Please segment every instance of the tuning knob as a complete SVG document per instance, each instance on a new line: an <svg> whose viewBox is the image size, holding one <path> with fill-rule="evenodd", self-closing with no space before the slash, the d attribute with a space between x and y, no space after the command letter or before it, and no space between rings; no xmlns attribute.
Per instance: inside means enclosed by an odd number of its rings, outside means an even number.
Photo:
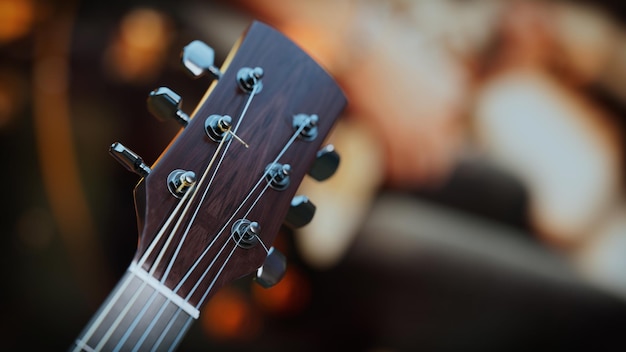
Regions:
<svg viewBox="0 0 626 352"><path fill-rule="evenodd" d="M161 120L173 119L174 120L184 127L186 127L189 122L189 116L181 110L182 99L177 93L166 87L160 87L150 92L147 101L147 106L149 111L156 117Z"/></svg>
<svg viewBox="0 0 626 352"><path fill-rule="evenodd" d="M295 229L302 227L310 223L314 216L316 209L315 205L304 195L300 195L293 198L289 210L285 219L285 225Z"/></svg>
<svg viewBox="0 0 626 352"><path fill-rule="evenodd" d="M201 41L195 40L184 47L181 56L182 64L194 79L202 76L207 72L212 75L215 79L219 79L222 75L221 71L214 65L215 54L213 49Z"/></svg>
<svg viewBox="0 0 626 352"><path fill-rule="evenodd" d="M259 268L257 270L255 279L258 284L265 288L269 288L277 284L283 277L286 271L286 259L284 255L273 247L271 247L268 252L267 256L263 265Z"/></svg>
<svg viewBox="0 0 626 352"><path fill-rule="evenodd" d="M142 158L129 149L124 146L121 143L117 142L112 144L109 150L109 153L128 170L137 174L142 177L146 177L152 170L143 162Z"/></svg>
<svg viewBox="0 0 626 352"><path fill-rule="evenodd" d="M334 146L331 144L325 147L317 152L317 156L313 164L308 173L312 177L318 181L323 181L331 177L336 171L339 165L340 161L340 156L335 150Z"/></svg>

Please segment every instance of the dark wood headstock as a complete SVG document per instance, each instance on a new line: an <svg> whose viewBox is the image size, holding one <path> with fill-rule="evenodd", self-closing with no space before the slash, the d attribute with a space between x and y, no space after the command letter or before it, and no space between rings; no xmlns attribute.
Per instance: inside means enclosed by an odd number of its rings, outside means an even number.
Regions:
<svg viewBox="0 0 626 352"><path fill-rule="evenodd" d="M265 25L255 21L233 50L222 69L223 75L209 90L192 115L186 128L181 131L152 167L150 173L136 186L135 195L140 234L139 245L134 262L192 305L196 306L223 284L253 272L262 265L288 210L299 184L311 166L322 143L346 103L343 93L330 76L304 52L281 34ZM293 120L296 115L308 116L317 115L317 135L313 138L297 137L278 160L280 164L290 164L289 184L282 191L267 187L266 170L296 133ZM231 131L248 144L248 148L229 133L222 144L211 139L205 129L205 121L211 115L228 115L232 117ZM245 219L260 224L259 243L248 249L241 248L231 233L236 220ZM182 198L174 196L168 186L168 177L175 170L193 171L197 181ZM262 67L262 89L252 96L237 82L240 69ZM203 180L203 175L215 154L215 160ZM250 99L249 105L241 121L241 115Z"/></svg>

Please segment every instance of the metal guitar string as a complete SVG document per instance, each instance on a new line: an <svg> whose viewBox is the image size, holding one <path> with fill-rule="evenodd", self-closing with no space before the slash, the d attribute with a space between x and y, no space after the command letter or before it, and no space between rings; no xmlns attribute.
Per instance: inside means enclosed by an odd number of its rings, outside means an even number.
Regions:
<svg viewBox="0 0 626 352"><path fill-rule="evenodd" d="M121 295L130 283L131 278L129 275L125 280L106 306L103 309L103 313L98 316L98 317L83 336L76 341L77 345L74 351L76 352L80 351L80 348L89 347L85 344L91 337L95 331L101 324L104 319L112 308L113 304L118 301ZM176 214L191 192L188 192L181 200L174 210L172 214ZM171 222L174 216L170 216L167 220L164 226L167 227ZM164 230L163 230L156 236L162 236Z"/></svg>
<svg viewBox="0 0 626 352"><path fill-rule="evenodd" d="M166 271L162 278L161 282L164 282L168 275L193 222L199 210L199 206L203 204L204 200L211 185L229 148L231 140L222 155L207 187L202 196L198 206L195 211L177 248L173 257L170 261ZM150 274L153 274L155 269L160 262L173 237L173 234L177 232L182 220L192 204L196 194L194 191L194 196L187 204L179 220L173 228L156 261L153 265ZM214 239L212 243L189 271L183 280L173 292L177 292L180 287L185 281L198 264L199 260L203 258L207 251L215 242L217 238L221 236L222 232L235 215L247 201L252 194L265 177L265 174L251 191L242 204L236 211L226 225ZM117 350L122 347L126 340L141 318L157 296L157 292L155 291L127 331L123 338L116 347ZM152 252L162 236L165 230L171 222L171 217L164 226L140 261L140 267ZM135 346L134 351L139 348L163 311L166 305L163 305L158 315L152 322ZM236 247L234 247L207 291L204 295L199 305L203 303L215 282L230 259ZM219 253L189 294L186 300L186 302L195 291L210 269L214 265L215 259L220 256L224 248L223 246ZM290 140L278 156L274 162L278 160L301 132L302 128L307 124L303 125ZM219 152L219 147L211 162L205 171L197 187L199 187L204 184L205 179L215 159ZM255 87L248 100L236 127L235 130L239 127L254 95ZM267 188L267 185L244 216L244 219L254 207ZM128 305L129 307L136 299L145 286L145 281L142 286L134 295ZM184 197L171 216L177 215L181 204L185 201ZM266 252L268 252L267 245L259 238L262 245ZM168 325L166 329L170 327L175 320L175 317ZM159 345L164 335L163 334L155 346ZM124 309L122 316L126 314L129 309ZM96 348L97 349L103 345L103 340ZM176 316L181 311L179 307ZM116 321L115 325L119 325L119 321ZM192 322L189 317L188 323ZM108 333L107 339L111 336ZM109 330L114 331L113 327ZM219 144L221 149L222 143ZM173 346L177 345L174 342ZM190 193L189 191L185 196Z"/></svg>
<svg viewBox="0 0 626 352"><path fill-rule="evenodd" d="M168 244L180 223L189 207L188 205L192 202L196 194L196 184L189 191L185 193L163 225L148 248L145 253L140 259L136 265L141 268L158 243L183 205L187 203L187 207L183 211L183 215L179 216L177 222L168 239ZM91 326L84 336L79 339L82 347L77 344L75 352L79 351L83 347L87 347L86 343L101 324L103 320L108 314L112 307L119 299L121 295L125 290L132 279L132 277L128 275L120 288L112 298L97 319ZM128 310L128 303L123 312L109 329L96 348L106 342L114 330L113 328L117 326ZM220 152L223 142L218 145L218 146L206 170L210 169L215 160L216 155ZM143 282L141 286L135 293L131 299L132 301L136 300L138 294L145 288L146 282ZM202 185L206 171L199 183ZM156 261L160 261L161 255ZM155 270L151 270L152 275ZM191 199L187 202L189 196Z"/></svg>
<svg viewBox="0 0 626 352"><path fill-rule="evenodd" d="M209 265L204 271L188 294L184 300L188 302L200 284L204 279L225 248L229 242L227 240L222 246ZM196 310L200 306L215 282L215 281L219 276L223 268L227 263L229 261L230 257L236 248L236 245L233 250L224 263L221 268L218 272L214 280L208 288L206 292L203 296L198 305L196 305ZM265 193L269 187L270 183L268 182L248 210L248 211L241 217L245 219L254 208L260 199ZM221 236L222 230L216 237ZM260 237L256 236L259 241L262 241ZM180 283L178 287L176 288L180 287Z"/></svg>
<svg viewBox="0 0 626 352"><path fill-rule="evenodd" d="M232 139L228 141L225 149L218 162L206 188L203 193L198 205L195 209L172 257L162 277L161 282L165 282L188 234L206 197L211 186L232 143ZM255 95L256 95L257 85L255 85L242 111L232 134L236 136L240 126ZM226 139L224 137L220 143L220 147ZM209 169L206 169L203 178L205 177ZM248 148L247 144L244 145Z"/></svg>
<svg viewBox="0 0 626 352"><path fill-rule="evenodd" d="M225 156L233 140L230 139L207 185L187 227L160 281L164 283L174 263L194 221L199 209L205 198ZM152 276L160 263L180 225L194 201L196 194L194 185L193 196L185 203L185 207L183 211L175 225L171 230L166 240L150 270L149 274ZM130 336L141 319L157 296L158 291L154 291L148 300L144 305L116 346L114 351L118 351ZM178 214L179 207L177 207L159 233L152 242L150 246L137 265L141 268L160 240L165 230L169 227L170 219ZM201 178L197 185L199 188L203 185L210 170L227 138L223 138L220 142L211 160L205 169ZM109 336L105 336L107 340L119 324L132 304L129 301L123 312L109 329L110 333ZM254 96L252 93L247 100L235 129L238 129L247 111ZM141 286L135 293L131 299L133 303L148 283L144 281ZM142 344L150 330L146 330L140 339ZM163 307L169 302L169 298L164 304ZM179 205L184 203L181 199ZM236 136L230 129L229 132ZM256 92L256 85L253 91ZM151 322L150 326L155 325ZM104 343L100 341L99 345ZM190 193L188 191L185 196Z"/></svg>
<svg viewBox="0 0 626 352"><path fill-rule="evenodd" d="M160 281L163 284L167 278L194 221L213 181L232 142L230 139L229 142L217 165L211 178L203 194L173 255ZM164 310L169 299L168 297L156 315L135 345L133 351L138 350ZM135 328L140 319L145 313L156 297L156 290L142 309L125 335L129 335L131 331ZM176 233L178 226L184 217L184 214L180 217L176 227L172 230L171 234L160 253L157 262L152 266L151 275L157 266L169 245L174 233ZM237 131L257 90L257 85L255 85L252 92L243 109L235 129ZM204 173L198 185L203 184L214 159ZM243 142L231 129L227 131L248 148L247 143ZM161 335L155 346L159 346L164 335ZM189 209L194 200L191 200L186 207L185 212ZM125 340L117 344L121 347ZM219 143L221 147L226 138ZM185 331L189 321L182 330ZM214 157L219 153L219 149L214 155ZM170 321L169 327L175 319ZM176 346L175 342L172 346Z"/></svg>
<svg viewBox="0 0 626 352"><path fill-rule="evenodd" d="M267 170L258 181L239 207L235 211L226 223L220 230L208 247L205 249L173 291L177 292L195 269L207 253L210 248L221 235L243 206L251 196L258 186L265 178L267 174ZM238 243L236 244L222 265L217 274L213 279L208 289L204 294L196 308L200 307L210 292L215 283L237 247ZM273 161L274 164L280 159L301 133L309 121L300 126ZM185 301L188 301L199 284L208 273L217 259L218 259L224 249L229 242L227 240L218 253L199 279L194 286L193 290L186 296ZM183 309L177 308L176 312L170 319L167 325L153 347L153 351L158 347L178 316ZM255 200L253 204L246 213L244 218L251 212L269 185L269 182ZM269 251L261 238L257 236L266 251ZM185 326L188 326L191 322L192 317L188 317ZM159 317L164 309L163 306L158 314ZM182 338L183 329L177 338ZM143 333L147 335L148 331ZM175 342L172 346L176 346Z"/></svg>
<svg viewBox="0 0 626 352"><path fill-rule="evenodd" d="M269 172L267 170L259 179L255 185L243 201L216 235L212 242L203 251L181 280L174 290L176 292L185 282L211 248L216 241L222 234L238 213L255 191L259 184L261 184ZM272 163L277 163L278 161L293 143L298 136L299 136L306 125L306 123L299 127L273 161ZM255 206L259 198L257 198L254 203ZM251 207L246 214L247 215L252 209ZM263 195L262 192L259 197Z"/></svg>
<svg viewBox="0 0 626 352"><path fill-rule="evenodd" d="M165 301L144 332L133 349L135 352L143 343L143 342L158 320L163 313L166 307L167 301ZM182 310L179 308L174 315L173 315L155 344L155 347L159 345L167 332ZM197 264L193 264L195 265L190 269L188 271L179 284L171 291L175 293L180 289L182 285L193 271ZM247 201L257 188L262 178L253 188L235 212L235 216ZM220 250L208 268L210 269L225 247L228 242L226 242ZM221 235L222 231L221 231L210 243L205 251L209 250ZM234 217L234 215L228 220L227 224L231 222ZM189 296L184 299L187 303Z"/></svg>
<svg viewBox="0 0 626 352"><path fill-rule="evenodd" d="M194 185L183 197L172 212L161 229L136 265L141 268L169 227L173 219L178 216L178 220L170 231L165 243L159 255L153 264L149 274L153 275L164 254L173 238L190 206L195 198L196 194L196 186ZM107 330L105 334L99 341L95 348L97 350L101 349L119 325L141 293L147 285L147 282L143 281L112 324ZM130 326L117 344L114 350L119 351L132 332L147 309L150 304L145 304L139 315L135 318ZM223 140L218 146L201 179L199 184L203 183L208 171L212 166L223 145ZM130 281L131 277L129 276L123 287L125 289ZM116 298L111 300L111 307L119 298L119 294ZM183 205L186 205L179 217L178 214ZM107 313L100 316L105 316L111 308L104 311ZM94 324L94 331L99 326ZM151 295L156 295L156 291ZM152 296L149 301L153 301ZM87 341L91 336L86 338Z"/></svg>
<svg viewBox="0 0 626 352"><path fill-rule="evenodd" d="M169 237L161 252L160 257L156 260L160 260L168 245L194 199L196 186L194 185L182 198L170 215L147 249L138 262L138 267L142 267L145 262L169 227L172 221L179 212L181 207L186 204L183 214L179 217L174 229L170 233ZM97 319L83 336L76 341L76 347L73 352L79 352L81 348L88 347L87 342L102 323L104 319L109 313L115 303L116 303L131 281L132 277L128 276L122 284L120 288L105 307ZM112 334L121 321L131 305L127 304L127 306L108 330L104 337L98 343L95 350L99 350ZM224 138L220 143L201 179L199 185L203 183L205 177L210 169L226 139ZM137 290L131 299L134 302L139 294L145 287L146 283L144 281L142 286ZM243 117L254 95L252 93L247 101L241 116ZM201 203L206 195L210 186L210 182L202 197ZM192 199L186 202L190 194L192 194ZM150 273L153 274L156 263ZM252 91L256 92L256 85ZM239 127L240 119L236 127ZM212 182L215 172L210 181ZM223 160L223 155L219 163ZM170 264L167 269L171 268ZM228 146L230 146L231 139ZM127 333L125 336L131 334Z"/></svg>
<svg viewBox="0 0 626 352"><path fill-rule="evenodd" d="M132 278L128 276L105 307L104 307L102 312L97 318L84 335L76 340L76 346L73 352L79 352L83 348L88 348L87 342L93 335L97 329L102 323L104 319L109 313L113 306L119 299L121 295L129 285ZM178 213L181 207L189 196L193 191L193 187L190 192L186 193L177 205L169 218L165 222L164 226L157 236L160 238L173 219L173 215ZM150 252L154 247L153 245L149 248Z"/></svg>
<svg viewBox="0 0 626 352"><path fill-rule="evenodd" d="M169 322L162 333L157 340L154 345L151 349L151 352L156 352L160 345L164 337L166 332L170 329L173 323L178 317L182 310L179 307ZM188 317L183 326L172 343L169 347L168 352L173 352L175 347L177 346L184 335L184 333L188 328L192 322L191 317ZM240 237L234 245L228 257L219 270L220 274L224 267L228 262L235 250L239 245L243 237ZM137 351L140 346L135 345L133 352ZM223 246L222 248L222 249L226 246Z"/></svg>

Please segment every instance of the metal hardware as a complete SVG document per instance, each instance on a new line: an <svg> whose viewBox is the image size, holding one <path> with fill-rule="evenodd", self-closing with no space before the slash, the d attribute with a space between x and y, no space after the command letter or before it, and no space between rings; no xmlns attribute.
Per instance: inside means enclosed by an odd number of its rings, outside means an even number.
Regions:
<svg viewBox="0 0 626 352"><path fill-rule="evenodd" d="M265 170L266 174L266 179L269 184L273 189L280 190L285 190L289 186L290 182L290 178L289 176L291 172L291 165L287 164L272 163L267 166Z"/></svg>
<svg viewBox="0 0 626 352"><path fill-rule="evenodd" d="M308 173L313 178L318 181L323 181L331 177L335 173L339 166L340 162L340 156L335 150L334 146L331 144L326 146L317 152L316 158L311 167Z"/></svg>
<svg viewBox="0 0 626 352"><path fill-rule="evenodd" d="M292 199L291 204L285 219L285 225L286 225L294 229L302 227L306 225L311 222L314 216L316 210L316 206L309 200L309 198L303 195L298 195Z"/></svg>
<svg viewBox="0 0 626 352"><path fill-rule="evenodd" d="M302 127L303 127L299 137L306 141L311 141L315 139L318 135L318 131L317 124L319 119L318 115L314 114L310 115L304 114L298 114L293 117L293 127L296 131Z"/></svg>
<svg viewBox="0 0 626 352"><path fill-rule="evenodd" d="M245 249L249 249L257 245L259 240L258 236L260 233L261 229L260 225L256 222L252 222L246 219L241 219L236 221L231 230L232 238L238 246Z"/></svg>
<svg viewBox="0 0 626 352"><path fill-rule="evenodd" d="M181 198L196 182L196 176L193 171L189 171L177 169L173 171L168 175L167 182L168 188L171 194L177 198Z"/></svg>
<svg viewBox="0 0 626 352"><path fill-rule="evenodd" d="M147 106L149 111L156 117L162 120L172 119L179 123L182 127L186 127L189 122L189 116L180 109L182 102L181 97L170 89L166 87L160 87L150 92L147 101Z"/></svg>
<svg viewBox="0 0 626 352"><path fill-rule="evenodd" d="M240 87L244 92L248 93L252 93L256 85L257 86L255 94L257 94L261 92L263 85L261 80L264 74L263 68L257 67L253 68L245 67L239 70L237 74L237 81Z"/></svg>
<svg viewBox="0 0 626 352"><path fill-rule="evenodd" d="M227 142L231 136L228 132L232 124L232 118L228 115L210 115L205 121L205 131L210 139L216 142L221 142L225 137Z"/></svg>
<svg viewBox="0 0 626 352"><path fill-rule="evenodd" d="M147 177L152 170L142 161L144 160L131 150L127 148L119 142L111 144L109 151L110 155L116 160L122 164L126 169L137 174L142 177Z"/></svg>
<svg viewBox="0 0 626 352"><path fill-rule="evenodd" d="M183 65L191 76L195 78L201 77L208 72L213 78L217 79L221 78L222 73L214 64L215 53L213 49L204 43L198 40L194 40L182 49L181 60Z"/></svg>
<svg viewBox="0 0 626 352"><path fill-rule="evenodd" d="M258 284L265 288L269 288L275 285L284 277L286 270L286 259L284 255L273 247L271 247L268 252L267 256L263 265L257 269L255 280Z"/></svg>

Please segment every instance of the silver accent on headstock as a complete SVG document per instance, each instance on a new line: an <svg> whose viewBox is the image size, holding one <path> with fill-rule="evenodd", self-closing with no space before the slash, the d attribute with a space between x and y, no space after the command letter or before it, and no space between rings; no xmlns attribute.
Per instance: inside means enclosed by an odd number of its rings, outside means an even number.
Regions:
<svg viewBox="0 0 626 352"><path fill-rule="evenodd" d="M210 115L205 121L205 131L208 137L215 142L221 142L225 137L227 142L231 136L228 132L232 125L232 118L228 115L216 115Z"/></svg>
<svg viewBox="0 0 626 352"><path fill-rule="evenodd" d="M231 231L232 238L238 246L245 249L249 249L257 245L259 240L258 235L260 234L261 230L259 223L250 221L246 219L238 219L233 225Z"/></svg>
<svg viewBox="0 0 626 352"><path fill-rule="evenodd" d="M142 161L144 160L131 150L127 148L119 142L111 144L109 151L110 155L116 160L122 164L126 169L137 174L142 177L147 177L152 170Z"/></svg>
<svg viewBox="0 0 626 352"><path fill-rule="evenodd" d="M293 122L292 126L296 131L302 127L303 127L299 137L306 141L312 141L317 137L318 133L317 122L318 124L319 119L318 115L314 114L310 115L304 114L298 114L293 116Z"/></svg>
<svg viewBox="0 0 626 352"><path fill-rule="evenodd" d="M221 78L222 73L214 64L215 54L213 49L204 43L198 40L194 40L182 49L181 60L183 65L193 78L197 78L202 76L208 72L213 78L217 79Z"/></svg>
<svg viewBox="0 0 626 352"><path fill-rule="evenodd" d="M291 165L288 164L272 163L265 168L266 179L270 187L276 190L284 190L288 187L290 183Z"/></svg>
<svg viewBox="0 0 626 352"><path fill-rule="evenodd" d="M255 91L255 95L256 94L260 93L263 87L262 79L264 74L263 68L259 67L252 68L248 67L244 67L239 70L237 74L237 81L241 90L249 94Z"/></svg>
<svg viewBox="0 0 626 352"><path fill-rule="evenodd" d="M168 188L171 194L177 198L181 198L196 182L196 176L193 171L189 171L177 169L168 174L167 182Z"/></svg>

